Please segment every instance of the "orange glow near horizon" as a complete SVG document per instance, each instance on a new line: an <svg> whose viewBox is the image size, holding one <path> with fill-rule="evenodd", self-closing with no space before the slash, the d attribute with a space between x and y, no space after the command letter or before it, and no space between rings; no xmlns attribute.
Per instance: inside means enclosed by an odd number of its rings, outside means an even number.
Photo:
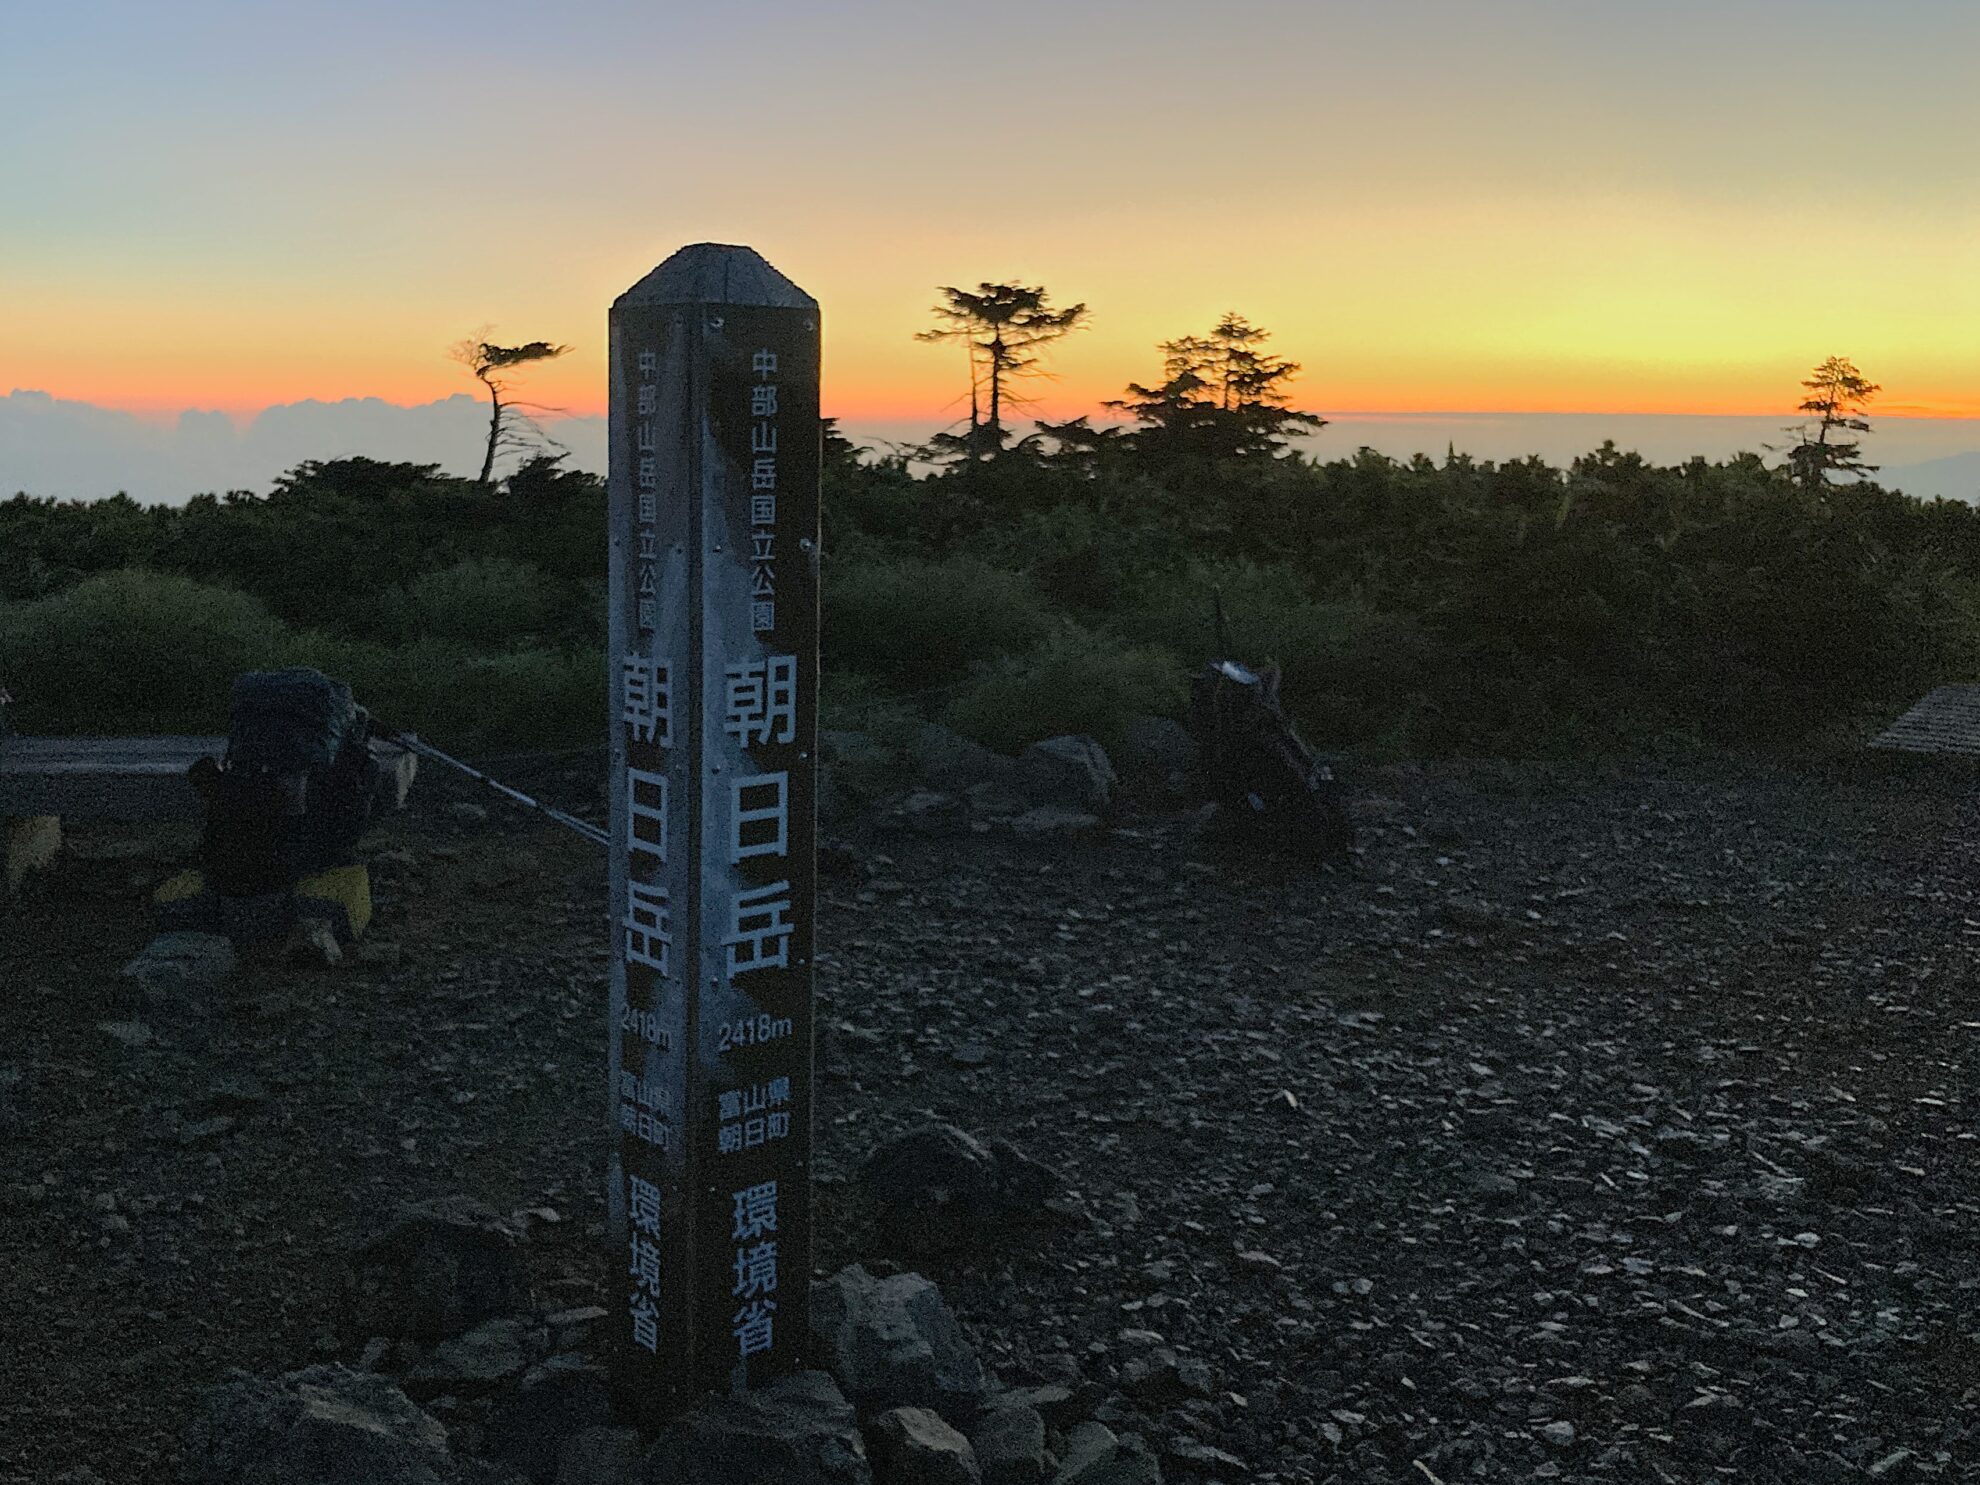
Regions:
<svg viewBox="0 0 1980 1485"><path fill-rule="evenodd" d="M938 430L966 412L962 353L915 342L941 286L1014 279L1090 306L1091 326L1049 349L1037 409L1073 417L1160 375L1159 341L1206 330L1231 309L1272 332L1270 349L1304 365L1293 395L1308 410L1641 413L1793 417L1801 379L1827 355L1846 355L1883 389L1871 418L1980 417L1980 201L1971 189L1980 92L1970 86L1980 9L1946 0L1865 11L1860 27L1781 26L1763 5L1649 7L1546 1L1509 16L1473 0L1262 0L1242 6L1007 0L1003 20L1054 38L1027 58L994 122L957 104L955 59L983 45L978 12L882 0L829 9L773 0L746 7L675 7L583 0L509 26L462 0L349 8L328 28L240 0L120 7L110 28L88 6L30 6L12 19L0 73L24 122L0 166L10 217L0 240L0 384L146 415L372 397L409 406L480 389L445 349L490 321L497 340L570 342L572 355L517 377L517 396L580 415L604 411L606 311L613 298L681 244L749 243L824 305L827 409L842 420ZM1809 98L1847 99L1847 129L1810 133ZM502 113L500 149L482 137L491 99Z"/></svg>

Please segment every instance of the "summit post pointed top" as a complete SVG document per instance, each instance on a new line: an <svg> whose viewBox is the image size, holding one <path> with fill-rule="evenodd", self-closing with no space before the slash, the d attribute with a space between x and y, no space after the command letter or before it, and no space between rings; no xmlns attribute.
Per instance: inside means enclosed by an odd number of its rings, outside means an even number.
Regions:
<svg viewBox="0 0 1980 1485"><path fill-rule="evenodd" d="M614 306L718 304L816 310L818 303L749 246L700 243L682 247L619 297Z"/></svg>

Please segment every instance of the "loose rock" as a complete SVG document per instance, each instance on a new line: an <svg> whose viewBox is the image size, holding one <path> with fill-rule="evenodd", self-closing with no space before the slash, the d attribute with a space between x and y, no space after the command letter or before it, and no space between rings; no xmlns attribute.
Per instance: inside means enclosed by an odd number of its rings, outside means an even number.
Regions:
<svg viewBox="0 0 1980 1485"><path fill-rule="evenodd" d="M196 1485L453 1485L459 1478L443 1425L419 1408L389 1379L336 1365L315 1366L271 1381L240 1377L209 1392L203 1414L189 1430L185 1453Z"/></svg>
<svg viewBox="0 0 1980 1485"><path fill-rule="evenodd" d="M1040 1485L1046 1474L1046 1425L1038 1409L1008 1393L990 1401L968 1433L985 1485Z"/></svg>
<svg viewBox="0 0 1980 1485"><path fill-rule="evenodd" d="M353 1258L350 1292L353 1334L402 1337L433 1343L458 1334L484 1321L528 1312L532 1307L520 1232L485 1205L461 1197L402 1206L385 1230L365 1243Z"/></svg>
<svg viewBox="0 0 1980 1485"><path fill-rule="evenodd" d="M970 1441L933 1412L923 1408L902 1407L880 1414L865 1431L877 1485L982 1485L982 1474Z"/></svg>
<svg viewBox="0 0 1980 1485"><path fill-rule="evenodd" d="M156 935L144 949L120 971L124 1002L130 1008L152 1010L202 1010L237 968L237 957L232 942L223 935L192 932L173 932Z"/></svg>
<svg viewBox="0 0 1980 1485"><path fill-rule="evenodd" d="M953 1421L965 1421L974 1413L984 1390L983 1368L935 1286L918 1274L900 1274L882 1280L855 1264L812 1287L811 1324L816 1352L843 1390L864 1416L902 1405L930 1408Z"/></svg>
<svg viewBox="0 0 1980 1485"><path fill-rule="evenodd" d="M667 1427L639 1466L644 1485L871 1485L873 1478L853 1409L827 1374L803 1371L742 1395L714 1398Z"/></svg>

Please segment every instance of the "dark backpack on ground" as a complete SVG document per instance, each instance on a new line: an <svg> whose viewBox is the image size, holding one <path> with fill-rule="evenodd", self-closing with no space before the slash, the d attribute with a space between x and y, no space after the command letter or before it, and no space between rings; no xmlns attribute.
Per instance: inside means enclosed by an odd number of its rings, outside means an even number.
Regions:
<svg viewBox="0 0 1980 1485"><path fill-rule="evenodd" d="M1222 660L1209 663L1192 682L1191 729L1199 748L1199 767L1205 794L1274 843L1321 861L1344 858L1356 840L1340 787L1329 767L1301 740L1280 706L1278 668L1270 666L1258 673L1234 661Z"/></svg>
<svg viewBox="0 0 1980 1485"><path fill-rule="evenodd" d="M235 681L230 700L228 744L223 761L195 764L194 779L208 806L200 860L210 886L227 896L252 896L285 890L315 872L356 863L355 847L369 817L377 779L369 751L370 717L354 703L350 687L309 668L244 673Z"/></svg>

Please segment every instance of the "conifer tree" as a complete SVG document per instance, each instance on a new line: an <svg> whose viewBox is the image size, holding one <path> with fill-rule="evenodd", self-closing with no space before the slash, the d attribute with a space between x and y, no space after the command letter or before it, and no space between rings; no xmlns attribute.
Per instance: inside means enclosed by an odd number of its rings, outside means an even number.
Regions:
<svg viewBox="0 0 1980 1485"><path fill-rule="evenodd" d="M1797 436L1798 442L1785 446L1789 474L1804 490L1819 491L1827 487L1829 470L1868 476L1878 468L1860 460L1860 440L1831 437L1837 429L1848 433L1870 433L1871 425L1862 415L1869 399L1882 389L1867 380L1847 358L1831 356L1815 368L1812 375L1801 383L1808 395L1796 409L1814 420L1783 429Z"/></svg>
<svg viewBox="0 0 1980 1485"><path fill-rule="evenodd" d="M1061 310L1052 308L1045 288L1009 283L982 282L974 292L948 285L939 289L944 298L934 308L938 326L915 337L923 342L963 341L967 347L971 377L969 427L967 435L939 435L935 445L973 460L992 458L1003 450L1009 434L1003 423L1006 405L1016 406L1025 401L1013 392L1013 383L1037 372L1040 349L1087 323L1086 307L1082 302Z"/></svg>
<svg viewBox="0 0 1980 1485"><path fill-rule="evenodd" d="M1286 387L1301 367L1260 349L1270 333L1233 312L1225 314L1208 336L1186 336L1162 343L1165 380L1157 387L1130 382L1126 397L1104 405L1132 415L1141 426L1134 435L1143 453L1169 458L1220 459L1275 456L1285 451L1288 438L1300 430L1319 430L1328 421L1318 415L1292 409Z"/></svg>

